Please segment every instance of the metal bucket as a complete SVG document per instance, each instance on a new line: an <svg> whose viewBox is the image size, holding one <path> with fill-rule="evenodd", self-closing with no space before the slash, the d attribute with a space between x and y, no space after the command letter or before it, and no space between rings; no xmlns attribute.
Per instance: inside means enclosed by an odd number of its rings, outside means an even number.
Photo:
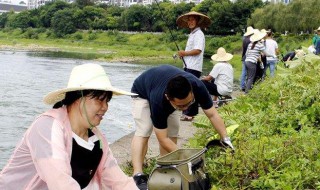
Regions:
<svg viewBox="0 0 320 190"><path fill-rule="evenodd" d="M206 149L179 149L177 150L157 159L157 164L155 168L152 172L149 179L148 184L148 189L151 190L206 190L210 189L210 185L209 181L208 176L205 172L205 154Z"/></svg>

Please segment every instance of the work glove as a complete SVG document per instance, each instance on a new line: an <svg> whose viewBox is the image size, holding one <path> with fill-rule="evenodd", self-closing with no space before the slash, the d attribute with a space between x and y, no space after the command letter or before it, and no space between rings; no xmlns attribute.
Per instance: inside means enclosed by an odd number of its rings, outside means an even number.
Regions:
<svg viewBox="0 0 320 190"><path fill-rule="evenodd" d="M225 137L221 139L221 142L224 146L229 147L234 151L235 150L231 142L231 139L229 137Z"/></svg>

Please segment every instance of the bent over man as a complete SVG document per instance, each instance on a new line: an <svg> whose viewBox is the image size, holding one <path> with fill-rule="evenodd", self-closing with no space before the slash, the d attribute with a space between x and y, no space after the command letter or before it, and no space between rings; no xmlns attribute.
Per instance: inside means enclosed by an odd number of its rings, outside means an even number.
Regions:
<svg viewBox="0 0 320 190"><path fill-rule="evenodd" d="M233 148L231 141L227 134L224 122L213 105L212 99L203 83L193 75L170 65L162 65L162 66L151 68L140 75L134 82L131 91L139 95L133 97L133 109L132 113L136 124L136 131L132 141L131 148L132 160L134 172L134 179L137 185L141 189L147 189L147 179L146 175L142 173L144 159L148 149L148 141L152 131L154 131L159 143L160 155L164 155L178 149L177 144L177 137L179 132L181 111L187 110L189 106L199 103L204 112L211 122L219 134L223 142Z"/></svg>

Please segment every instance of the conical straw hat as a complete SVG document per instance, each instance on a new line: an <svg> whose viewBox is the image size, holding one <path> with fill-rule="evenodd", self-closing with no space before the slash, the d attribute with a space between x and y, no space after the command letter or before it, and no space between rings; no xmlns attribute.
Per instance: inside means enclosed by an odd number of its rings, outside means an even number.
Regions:
<svg viewBox="0 0 320 190"><path fill-rule="evenodd" d="M178 27L183 28L188 28L188 17L192 15L193 16L199 16L200 18L200 20L198 22L198 26L202 28L208 28L206 27L210 26L211 22L210 18L207 16L203 14L194 11L187 13L183 15L179 16L176 22L178 26Z"/></svg>

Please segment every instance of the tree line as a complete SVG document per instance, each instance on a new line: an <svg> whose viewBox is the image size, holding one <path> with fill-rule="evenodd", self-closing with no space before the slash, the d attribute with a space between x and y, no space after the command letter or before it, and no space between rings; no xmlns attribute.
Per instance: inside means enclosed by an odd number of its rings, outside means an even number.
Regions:
<svg viewBox="0 0 320 190"><path fill-rule="evenodd" d="M49 3L36 9L28 10L18 13L11 12L0 14L0 28L19 28L23 30L31 28L51 29L56 37L62 37L68 34L72 34L78 30L105 30L161 32L165 32L169 30L177 31L176 19L181 15L190 11L197 11L206 14L211 18L212 22L211 26L204 32L208 35L226 35L239 33L243 33L246 27L250 25L256 28L272 29L274 31L284 33L288 31L292 33L308 32L310 33L319 26L320 14L316 7L320 7L320 0L294 0L287 5L280 3L275 4L263 3L262 0L238 0L234 3L229 0L205 0L196 6L194 3L186 3L174 4L166 0L158 4L154 3L146 6L140 5L133 5L126 8L117 6L102 4L96 4L91 0L77 0L73 3L68 3L58 0Z"/></svg>
<svg viewBox="0 0 320 190"><path fill-rule="evenodd" d="M320 12L318 8L320 7L320 0L294 0L287 5L281 4L269 4L261 8L257 8L248 20L248 24L253 26L257 28L262 28L271 29L278 32L283 33L287 32L292 33L311 33L320 26Z"/></svg>
<svg viewBox="0 0 320 190"><path fill-rule="evenodd" d="M155 3L146 6L140 5L135 5L125 8L117 6L107 5L101 4L97 5L88 0L78 0L70 4L63 1L54 1L47 4L36 9L28 10L18 13L11 12L0 15L0 28L19 28L23 29L32 28L45 28L52 29L54 33L58 38L73 33L78 30L109 30L134 31L163 32L169 30L177 30L176 19L181 15L192 10L207 14L212 20L212 25L207 29L206 34L217 35L221 35L234 34L238 32L242 32L246 25L247 20L254 11L256 9L264 6L261 0L239 0L233 3L228 0L205 0L201 3L197 5L193 3L186 3L174 4L168 1L160 2L159 5Z"/></svg>

